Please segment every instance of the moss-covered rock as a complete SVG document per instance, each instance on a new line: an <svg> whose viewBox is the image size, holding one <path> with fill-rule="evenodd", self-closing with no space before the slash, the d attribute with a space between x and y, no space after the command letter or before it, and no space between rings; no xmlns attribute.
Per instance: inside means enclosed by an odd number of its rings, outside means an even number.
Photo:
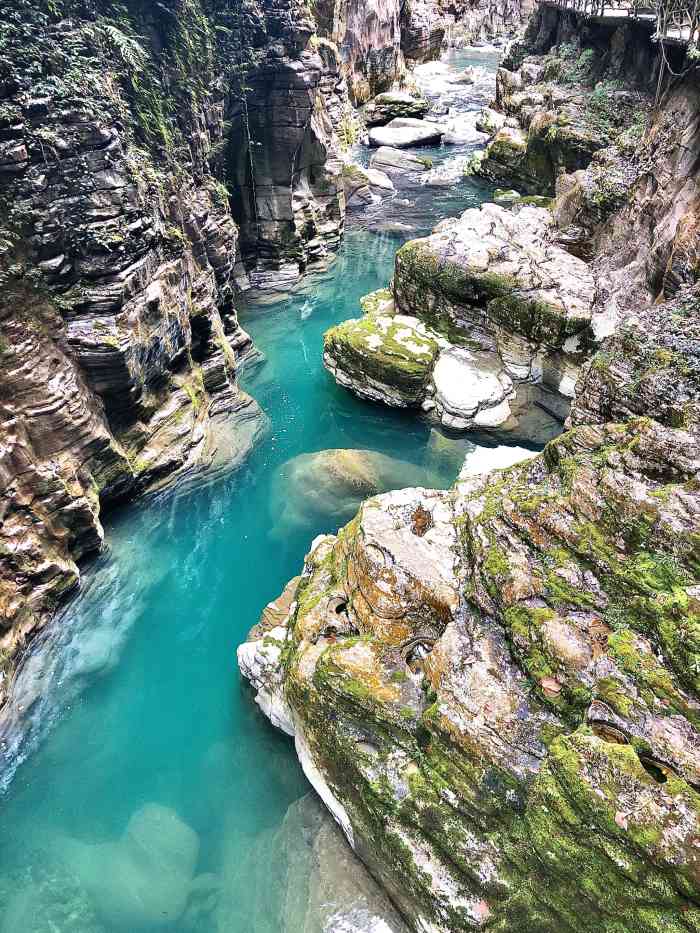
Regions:
<svg viewBox="0 0 700 933"><path fill-rule="evenodd" d="M416 931L531 930L564 933L681 933L699 928L698 839L700 835L700 512L699 379L690 339L685 344L689 364L674 359L671 351L683 328L668 324L686 303L645 309L663 319L622 369L618 394L612 384L604 408L581 402L571 417L576 424L529 461L479 477L465 470L452 491L405 490L370 499L337 538L325 537L308 557L286 625L285 648L278 670L278 689L292 712L300 757L312 781L342 824L351 842ZM685 424L677 427L665 406L671 395L665 375L636 405L658 406L659 419L633 412L633 374L655 355L662 367L677 365L676 390L687 400ZM608 411L622 420L605 421Z"/></svg>
<svg viewBox="0 0 700 933"><path fill-rule="evenodd" d="M553 242L551 213L541 208L522 203L516 214L491 203L439 224L431 236L406 243L396 254L393 302L381 292L362 301L371 313L357 321L346 322L326 334L325 363L338 382L361 397L397 406L422 406L453 430L480 428L521 432L529 438L551 437L549 425L536 424L531 413L539 390L550 393L549 409L559 407L565 416L580 363L585 358L590 340L589 326L595 290L590 269Z"/></svg>
<svg viewBox="0 0 700 933"><path fill-rule="evenodd" d="M379 94L364 108L363 116L367 126L382 126L397 118L410 118L421 119L425 117L431 107L426 98L414 96L406 92L390 91Z"/></svg>
<svg viewBox="0 0 700 933"><path fill-rule="evenodd" d="M438 348L436 337L425 328L417 318L391 314L384 310L371 310L362 317L347 321L329 330L324 336L324 365L340 384L348 388L360 397L397 407L410 407L419 405L423 400ZM365 307L379 304L391 308L391 304L375 294L365 299Z"/></svg>

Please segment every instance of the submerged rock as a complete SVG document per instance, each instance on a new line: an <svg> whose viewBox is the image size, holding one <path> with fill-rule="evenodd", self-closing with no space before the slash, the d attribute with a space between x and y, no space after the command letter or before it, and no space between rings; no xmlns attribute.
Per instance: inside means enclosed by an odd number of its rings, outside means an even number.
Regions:
<svg viewBox="0 0 700 933"><path fill-rule="evenodd" d="M414 233L417 229L412 225L397 221L385 221L373 225L371 229L375 232L392 236L397 236L404 237L408 234Z"/></svg>
<svg viewBox="0 0 700 933"><path fill-rule="evenodd" d="M286 882L280 929L283 933L408 933L408 928L380 887L349 847L338 826L314 794L308 794L290 807L281 826L277 841L287 865Z"/></svg>
<svg viewBox="0 0 700 933"><path fill-rule="evenodd" d="M270 512L276 522L274 534L285 535L296 528L321 520L328 523L328 527L336 527L355 513L363 499L389 489L407 485L423 484L430 479L425 469L374 451L354 449L329 449L297 456L283 465L272 492Z"/></svg>
<svg viewBox="0 0 700 933"><path fill-rule="evenodd" d="M176 923L187 906L199 852L199 837L172 809L151 802L132 815L120 841L91 844L65 838L61 843L62 858L88 893L99 915L110 928L128 933L163 930Z"/></svg>

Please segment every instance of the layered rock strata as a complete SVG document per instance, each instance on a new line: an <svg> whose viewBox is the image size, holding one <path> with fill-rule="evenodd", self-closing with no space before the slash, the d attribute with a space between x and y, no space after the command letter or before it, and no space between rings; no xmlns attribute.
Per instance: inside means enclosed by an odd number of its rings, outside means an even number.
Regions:
<svg viewBox="0 0 700 933"><path fill-rule="evenodd" d="M530 0L475 0L465 3L452 0L439 0L439 7L443 12L446 20L444 44L452 48L460 48L484 41L493 41L499 37L516 34L535 6Z"/></svg>
<svg viewBox="0 0 700 933"><path fill-rule="evenodd" d="M351 98L358 105L382 93L390 91L403 82L411 66L438 58L443 45L488 37L504 32L511 32L518 28L527 5L519 0L497 0L489 3L479 2L432 0L362 0L319 0L314 5L314 16L320 33L338 48L343 64L342 71L347 80Z"/></svg>
<svg viewBox="0 0 700 933"><path fill-rule="evenodd" d="M700 564L699 300L697 291L666 305L649 307L584 367L568 430L527 463L481 476L462 476L450 492L409 489L370 499L340 534L316 539L301 572L239 650L239 664L258 692L258 701L294 738L304 770L354 847L415 931L536 929L546 931L690 931L698 925L697 839L700 832L700 685L698 681Z"/></svg>
<svg viewBox="0 0 700 933"><path fill-rule="evenodd" d="M152 7L136 4L126 9L104 0L85 9L53 3L48 10L38 2L9 3L0 48L0 484L0 705L11 679L15 658L59 601L79 580L78 562L102 547L101 511L110 504L172 480L234 465L265 427L261 411L237 386L236 373L252 345L236 318L235 297L254 278L274 267L294 277L337 245L342 227L344 200L336 127L348 103L334 51L315 40L306 7L267 0L257 5ZM240 163L252 166L253 186L236 174ZM231 211L232 204L243 228L242 241Z"/></svg>
<svg viewBox="0 0 700 933"><path fill-rule="evenodd" d="M696 279L698 264L698 157L700 141L696 116L700 92L693 72L671 82L670 73L682 70L678 50L669 50L669 66L659 83L657 51L644 24L597 24L583 31L578 17L562 15L544 6L531 19L523 45L516 47L497 76L497 102L505 125L494 125L495 134L478 170L497 182L515 183L522 190L557 194L554 211L560 245L592 262L604 305L598 319L597 336L604 337L649 298L669 298ZM669 83L660 107L650 113L652 91Z"/></svg>
<svg viewBox="0 0 700 933"><path fill-rule="evenodd" d="M296 281L307 268L326 259L339 246L344 219L341 143L337 133L352 118L337 51L332 45L313 36L313 23L296 7L276 13L274 33L255 54L253 63L239 80L234 79L227 117L231 122L227 172L232 191L232 209L240 225L244 260L251 271L251 283L258 287Z"/></svg>
<svg viewBox="0 0 700 933"><path fill-rule="evenodd" d="M320 0L314 6L314 13L320 33L337 45L343 60L343 72L347 80L352 100L356 103L363 103L381 93L389 91L404 79L408 68L413 64L434 59L439 56L445 32L446 18L433 0L372 0L368 2L357 0Z"/></svg>

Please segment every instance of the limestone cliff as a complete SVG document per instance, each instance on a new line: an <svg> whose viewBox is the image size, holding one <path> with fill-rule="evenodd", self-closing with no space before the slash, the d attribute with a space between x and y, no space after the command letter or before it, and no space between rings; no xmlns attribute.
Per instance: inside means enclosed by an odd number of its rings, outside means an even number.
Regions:
<svg viewBox="0 0 700 933"><path fill-rule="evenodd" d="M249 448L265 422L258 408L237 386L236 372L251 343L237 323L236 294L274 269L291 279L339 243L344 206L333 133L346 97L334 52L315 41L313 24L303 3L227 3L174 0L165 4L9 0L0 23L0 529L0 705L11 675L14 658L58 601L79 580L78 561L102 547L101 511L111 504L178 477L233 463Z"/></svg>
<svg viewBox="0 0 700 933"><path fill-rule="evenodd" d="M353 102L362 103L402 81L411 65L437 58L443 45L489 37L519 28L523 14L529 7L525 0L404 0L317 0L313 8L320 33L332 41L339 49Z"/></svg>

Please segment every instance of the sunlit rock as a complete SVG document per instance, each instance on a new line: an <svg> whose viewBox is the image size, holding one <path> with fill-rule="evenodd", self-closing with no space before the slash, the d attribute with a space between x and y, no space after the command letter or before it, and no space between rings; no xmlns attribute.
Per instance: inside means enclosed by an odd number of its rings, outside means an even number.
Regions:
<svg viewBox="0 0 700 933"><path fill-rule="evenodd" d="M370 146L379 147L389 147L397 149L406 149L426 145L439 144L440 140L444 133L444 128L440 125L422 120L405 118L393 120L385 126L371 129L369 133Z"/></svg>

